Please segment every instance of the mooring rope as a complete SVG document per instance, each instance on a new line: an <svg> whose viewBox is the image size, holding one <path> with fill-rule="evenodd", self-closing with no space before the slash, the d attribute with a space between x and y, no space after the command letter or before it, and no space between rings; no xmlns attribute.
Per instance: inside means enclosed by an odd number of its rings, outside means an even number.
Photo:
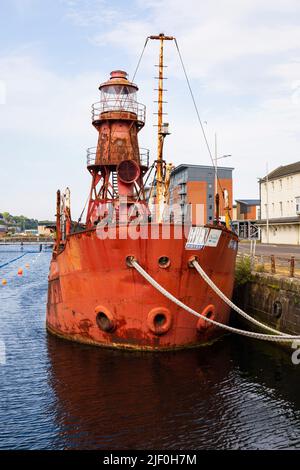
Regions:
<svg viewBox="0 0 300 470"><path fill-rule="evenodd" d="M183 309L195 316L204 320L227 331L252 338L257 339L274 342L285 342L300 341L300 336L288 335L280 334L276 331L277 335L271 335L260 333L243 330L218 322L199 313L194 310L186 305L169 292L164 288L147 273L140 265L133 256L130 260L130 265L134 268L156 289L160 292L167 298Z"/></svg>
<svg viewBox="0 0 300 470"><path fill-rule="evenodd" d="M30 252L25 252L27 253L24 253L20 256L9 261L1 265L0 264L0 268L2 268L21 258Z"/></svg>
<svg viewBox="0 0 300 470"><path fill-rule="evenodd" d="M280 335L287 336L286 334L281 332L266 325L255 319L249 315L233 303L216 285L209 277L197 261L198 260L194 260L190 262L195 268L200 275L204 280L219 297L236 312L245 318L250 322L256 325L273 333Z"/></svg>

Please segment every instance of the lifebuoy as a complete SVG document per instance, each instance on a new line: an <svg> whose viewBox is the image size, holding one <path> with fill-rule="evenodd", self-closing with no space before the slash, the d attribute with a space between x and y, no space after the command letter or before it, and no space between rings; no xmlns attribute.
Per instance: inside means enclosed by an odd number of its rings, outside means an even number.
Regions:
<svg viewBox="0 0 300 470"><path fill-rule="evenodd" d="M201 313L201 315L202 315L209 318L213 320L215 319L215 306L212 304L208 304ZM213 326L213 324L207 321L202 318L199 318L197 324L197 329L198 331L202 331L207 329Z"/></svg>
<svg viewBox="0 0 300 470"><path fill-rule="evenodd" d="M147 320L147 325L151 332L157 335L162 335L167 333L170 329L172 325L173 317L171 313L167 308L163 307L158 307L151 310L148 315Z"/></svg>
<svg viewBox="0 0 300 470"><path fill-rule="evenodd" d="M116 328L116 322L113 315L112 314L108 309L102 306L98 306L95 308L96 316L96 323L99 328L104 332L109 333L113 332Z"/></svg>

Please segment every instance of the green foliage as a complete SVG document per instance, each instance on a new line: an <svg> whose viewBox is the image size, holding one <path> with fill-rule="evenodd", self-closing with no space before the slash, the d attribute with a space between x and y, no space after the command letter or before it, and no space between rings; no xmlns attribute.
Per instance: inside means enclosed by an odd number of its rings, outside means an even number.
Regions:
<svg viewBox="0 0 300 470"><path fill-rule="evenodd" d="M260 273L264 273L265 272L265 268L263 264L258 264L256 267L256 271Z"/></svg>
<svg viewBox="0 0 300 470"><path fill-rule="evenodd" d="M45 225L52 225L56 223L56 222L48 220L42 220L38 221L38 224Z"/></svg>
<svg viewBox="0 0 300 470"><path fill-rule="evenodd" d="M273 284L269 284L266 286L276 291L280 291L280 286Z"/></svg>
<svg viewBox="0 0 300 470"><path fill-rule="evenodd" d="M10 216L11 215L7 212L3 212L2 215L4 218L4 219L8 220Z"/></svg>
<svg viewBox="0 0 300 470"><path fill-rule="evenodd" d="M35 219L30 219L26 217L23 215L17 216L13 216L7 212L2 212L3 219L0 219L1 220L1 224L9 225L13 225L17 226L21 228L21 230L30 229L37 229L38 221Z"/></svg>
<svg viewBox="0 0 300 470"><path fill-rule="evenodd" d="M245 284L249 281L251 280L251 261L250 257L246 256L242 258L238 260L237 260L236 264L235 275L235 281L237 285L241 285Z"/></svg>

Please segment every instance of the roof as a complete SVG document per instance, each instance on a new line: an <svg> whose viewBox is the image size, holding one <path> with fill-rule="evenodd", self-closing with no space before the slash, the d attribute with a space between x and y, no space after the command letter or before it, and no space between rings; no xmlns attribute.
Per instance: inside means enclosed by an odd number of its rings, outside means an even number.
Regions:
<svg viewBox="0 0 300 470"><path fill-rule="evenodd" d="M268 222L271 227L271 225L284 224L295 223L300 224L300 217L281 217L279 218L270 218ZM262 219L257 221L256 220L257 225L265 225L267 224L267 220L266 219Z"/></svg>
<svg viewBox="0 0 300 470"><path fill-rule="evenodd" d="M268 176L268 180L271 180L290 175L297 173L300 173L300 161L287 165L278 167L263 178L259 180L262 182L266 181L266 180Z"/></svg>
<svg viewBox="0 0 300 470"><path fill-rule="evenodd" d="M214 169L214 166L212 165L206 165L188 164L181 164L177 166L172 170L172 174L179 172L185 170L183 169L191 168L198 169L196 168L207 169ZM233 167L229 167L219 166L218 164L218 171L223 169L228 170L232 170L233 172L234 168Z"/></svg>
<svg viewBox="0 0 300 470"><path fill-rule="evenodd" d="M260 200L258 199L244 199L242 200L236 200L236 202L242 204L252 206L256 206L260 205Z"/></svg>

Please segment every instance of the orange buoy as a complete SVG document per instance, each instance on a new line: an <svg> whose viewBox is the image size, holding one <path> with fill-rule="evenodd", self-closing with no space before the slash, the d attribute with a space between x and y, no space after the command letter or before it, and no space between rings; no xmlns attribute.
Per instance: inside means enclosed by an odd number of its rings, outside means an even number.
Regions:
<svg viewBox="0 0 300 470"><path fill-rule="evenodd" d="M6 279L2 279L2 285L6 285L7 283Z"/></svg>
<svg viewBox="0 0 300 470"><path fill-rule="evenodd" d="M29 263L26 263L25 266L27 268L31 267L30 266Z"/></svg>
<svg viewBox="0 0 300 470"><path fill-rule="evenodd" d="M23 270L24 269L20 268L18 269L18 273L16 274L21 275L23 274Z"/></svg>

